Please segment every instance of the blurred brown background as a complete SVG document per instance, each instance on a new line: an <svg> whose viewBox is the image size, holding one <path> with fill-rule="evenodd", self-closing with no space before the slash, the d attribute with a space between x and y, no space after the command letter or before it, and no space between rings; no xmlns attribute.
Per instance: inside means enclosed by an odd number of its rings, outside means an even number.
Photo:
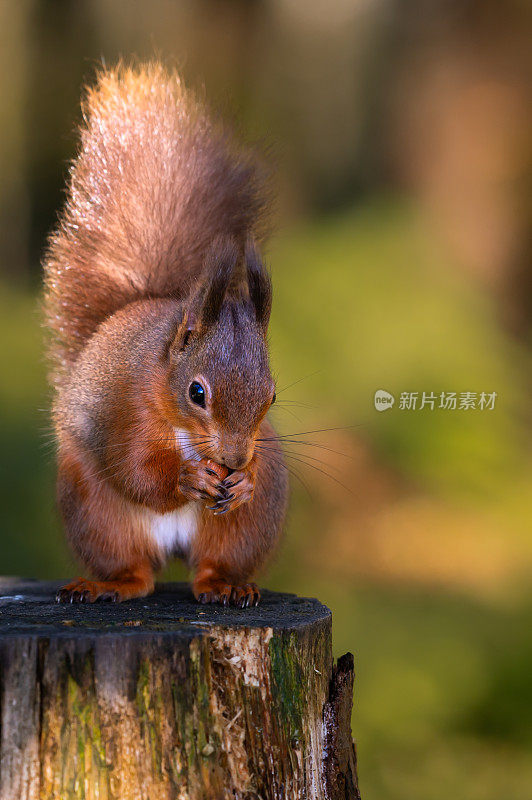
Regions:
<svg viewBox="0 0 532 800"><path fill-rule="evenodd" d="M0 0L0 52L0 322L1 572L50 577L68 576L75 568L65 547L53 503L53 459L38 299L42 247L60 206L68 159L75 153L80 91L99 65L123 58L158 56L171 63L248 137L265 141L278 162L278 231L268 250L276 294L270 345L280 398L272 414L281 432L295 435L287 450L293 481L293 497L285 545L264 581L268 586L317 596L335 611L335 651L354 650L358 670L353 725L359 748L361 790L366 800L415 800L529 798L532 782L531 595L532 535L532 474L530 454L530 392L532 285L532 106L530 102L532 9L527 0L433 0L173 0L18 0ZM494 409L439 409L440 392L497 393ZM378 388L395 395L394 408L377 413L373 398ZM417 409L400 409L401 392L418 392ZM419 408L422 392L436 394L435 409ZM173 567L167 575L184 577L183 568Z"/></svg>

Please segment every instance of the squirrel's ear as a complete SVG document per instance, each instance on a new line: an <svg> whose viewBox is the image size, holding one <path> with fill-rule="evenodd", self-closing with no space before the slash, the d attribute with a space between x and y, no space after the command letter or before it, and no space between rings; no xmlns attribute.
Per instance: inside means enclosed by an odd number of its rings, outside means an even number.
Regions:
<svg viewBox="0 0 532 800"><path fill-rule="evenodd" d="M169 342L168 353L182 351L186 346L191 335L192 335L198 332L199 328L195 311L187 310L184 314L170 343Z"/></svg>
<svg viewBox="0 0 532 800"><path fill-rule="evenodd" d="M269 275L261 260L253 241L249 240L246 246L246 265L248 286L250 299L254 307L258 323L266 330L268 325L271 311L272 301L272 283Z"/></svg>
<svg viewBox="0 0 532 800"><path fill-rule="evenodd" d="M201 323L207 326L215 322L218 318L230 282L236 265L241 253L235 239L228 236L219 236L213 243L208 253L205 264L205 280L202 305L199 317Z"/></svg>

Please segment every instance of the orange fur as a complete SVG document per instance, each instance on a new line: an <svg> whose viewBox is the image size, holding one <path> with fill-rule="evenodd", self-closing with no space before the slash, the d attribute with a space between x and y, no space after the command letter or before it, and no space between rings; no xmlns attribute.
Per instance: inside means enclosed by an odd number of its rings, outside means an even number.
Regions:
<svg viewBox="0 0 532 800"><path fill-rule="evenodd" d="M185 297L197 280L214 236L231 234L242 242L250 235L260 239L263 234L267 194L264 170L251 150L240 146L221 123L213 120L192 92L186 89L176 71L167 71L156 62L133 68L122 66L100 72L95 86L88 88L83 106L84 123L80 132L80 150L70 172L66 203L57 230L52 234L45 261L46 291L45 303L48 326L53 335L50 344L54 382L59 382L99 324L128 303L146 297Z"/></svg>
<svg viewBox="0 0 532 800"><path fill-rule="evenodd" d="M197 572L193 592L204 602L231 602L241 605L258 602L260 592L249 580L273 549L279 537L286 505L287 481L280 448L274 440L265 452L256 450L256 437L275 435L265 416L274 395L265 339L271 303L271 285L254 245L260 236L265 205L262 171L248 149L237 149L231 137L183 87L177 75L153 64L101 72L95 88L88 90L80 152L72 167L65 208L45 259L46 309L51 332L52 380L55 388L54 419L58 442L58 499L68 537L76 554L98 580L78 579L60 590L59 600L129 599L152 591L155 572L173 555L182 556ZM208 403L201 409L189 399L191 381L203 380Z"/></svg>

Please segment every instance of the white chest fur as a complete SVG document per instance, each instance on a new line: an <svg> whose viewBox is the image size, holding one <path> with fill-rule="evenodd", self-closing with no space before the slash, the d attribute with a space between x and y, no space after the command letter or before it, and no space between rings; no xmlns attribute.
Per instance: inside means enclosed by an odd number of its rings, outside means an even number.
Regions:
<svg viewBox="0 0 532 800"><path fill-rule="evenodd" d="M145 521L150 535L156 542L161 551L168 553L178 550L188 553L197 533L198 526L199 504L195 502L189 502L178 509L161 515L151 511L146 511L147 517Z"/></svg>

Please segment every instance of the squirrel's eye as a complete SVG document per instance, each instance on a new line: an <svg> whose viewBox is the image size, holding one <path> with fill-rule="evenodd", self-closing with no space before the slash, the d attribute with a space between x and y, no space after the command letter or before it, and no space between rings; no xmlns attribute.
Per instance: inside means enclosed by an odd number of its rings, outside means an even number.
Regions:
<svg viewBox="0 0 532 800"><path fill-rule="evenodd" d="M276 393L274 392L271 402L271 406L272 405L275 403L276 399Z"/></svg>
<svg viewBox="0 0 532 800"><path fill-rule="evenodd" d="M205 391L203 386L199 382L195 381L190 384L189 391L189 396L192 402L204 408L205 408Z"/></svg>

